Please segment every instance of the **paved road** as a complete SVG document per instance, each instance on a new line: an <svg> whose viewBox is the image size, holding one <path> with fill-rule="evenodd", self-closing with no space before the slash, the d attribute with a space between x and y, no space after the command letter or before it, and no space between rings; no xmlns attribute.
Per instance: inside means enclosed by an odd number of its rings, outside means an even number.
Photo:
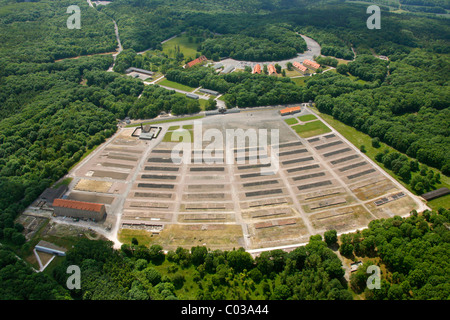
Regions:
<svg viewBox="0 0 450 320"><path fill-rule="evenodd" d="M296 57L289 59L278 61L256 62L245 61L232 59L231 58L220 61L225 67L229 66L240 67L250 66L252 67L257 64L278 64L285 69L287 63L296 61L301 62L306 59L313 60L313 58L321 55L321 48L319 44L313 39L303 35L301 35L306 42L308 49L303 53L298 54Z"/></svg>

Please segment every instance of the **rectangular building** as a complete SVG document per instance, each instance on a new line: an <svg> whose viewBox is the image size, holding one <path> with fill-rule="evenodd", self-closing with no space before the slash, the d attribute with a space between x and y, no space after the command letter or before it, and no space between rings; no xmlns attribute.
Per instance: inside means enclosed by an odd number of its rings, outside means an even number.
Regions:
<svg viewBox="0 0 450 320"><path fill-rule="evenodd" d="M280 115L284 116L287 115L291 115L297 113L301 111L301 107L299 106L295 106L297 107L290 107L280 110Z"/></svg>
<svg viewBox="0 0 450 320"><path fill-rule="evenodd" d="M293 67L297 69L299 71L304 74L307 73L308 69L303 65L296 61L294 62L293 63Z"/></svg>
<svg viewBox="0 0 450 320"><path fill-rule="evenodd" d="M60 198L61 198L68 189L69 188L65 185L61 185L61 186L55 189L53 188L47 188L41 195L39 199L40 201L45 202L46 205L51 207L52 206L55 199Z"/></svg>
<svg viewBox="0 0 450 320"><path fill-rule="evenodd" d="M67 250L64 248L59 247L51 243L47 242L43 240L40 240L38 244L35 247L36 250L39 251L43 252L60 256L65 256Z"/></svg>
<svg viewBox="0 0 450 320"><path fill-rule="evenodd" d="M317 63L307 59L306 58L303 62L303 65L307 67L315 70L319 68L320 68L320 64Z"/></svg>
<svg viewBox="0 0 450 320"><path fill-rule="evenodd" d="M205 93L211 95L215 95L215 96L219 95L219 92L207 89L202 88L198 90L203 93Z"/></svg>
<svg viewBox="0 0 450 320"><path fill-rule="evenodd" d="M224 68L221 73L223 74L227 74L233 71L235 68L234 66L228 66Z"/></svg>
<svg viewBox="0 0 450 320"><path fill-rule="evenodd" d="M189 93L188 94L187 92L186 97L197 100L199 99L199 96L195 94Z"/></svg>
<svg viewBox="0 0 450 320"><path fill-rule="evenodd" d="M422 197L423 198L428 201L442 196L446 195L450 193L450 191L448 188L444 187L442 187L442 188L425 193L421 195Z"/></svg>
<svg viewBox="0 0 450 320"><path fill-rule="evenodd" d="M126 69L125 73L135 72L140 73L151 76L155 73L154 72L147 70L133 67L129 67L131 68Z"/></svg>
<svg viewBox="0 0 450 320"><path fill-rule="evenodd" d="M187 63L186 67L189 68L196 65L200 64L205 61L207 61L207 58L203 55L198 58L191 61L192 62Z"/></svg>
<svg viewBox="0 0 450 320"><path fill-rule="evenodd" d="M106 214L106 209L104 204L92 203L72 200L62 199L56 199L53 203L54 213L58 216L66 216L74 218L89 219L99 221L105 218Z"/></svg>

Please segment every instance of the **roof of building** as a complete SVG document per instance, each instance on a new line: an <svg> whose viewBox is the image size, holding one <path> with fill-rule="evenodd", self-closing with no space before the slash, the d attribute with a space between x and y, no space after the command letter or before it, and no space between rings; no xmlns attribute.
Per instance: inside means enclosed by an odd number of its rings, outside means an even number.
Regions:
<svg viewBox="0 0 450 320"><path fill-rule="evenodd" d="M40 248L49 249L53 251L65 252L68 251L64 248L57 246L52 243L46 242L48 241L40 240L38 244L35 247L38 251Z"/></svg>
<svg viewBox="0 0 450 320"><path fill-rule="evenodd" d="M307 59L306 58L303 62L303 65L306 65L315 69L316 69L320 68L320 64L317 63Z"/></svg>
<svg viewBox="0 0 450 320"><path fill-rule="evenodd" d="M306 67L298 62L296 60L294 63L293 61L293 66L303 72L307 71L307 67Z"/></svg>
<svg viewBox="0 0 450 320"><path fill-rule="evenodd" d="M427 201L432 199L437 198L450 193L450 191L448 188L444 187L426 193L421 195Z"/></svg>
<svg viewBox="0 0 450 320"><path fill-rule="evenodd" d="M62 199L56 199L53 203L53 207L59 207L76 209L80 210L97 212L101 212L102 208L104 208L104 204L99 204L72 200Z"/></svg>
<svg viewBox="0 0 450 320"><path fill-rule="evenodd" d="M199 99L199 96L195 94L190 93L186 93L186 97L194 99Z"/></svg>
<svg viewBox="0 0 450 320"><path fill-rule="evenodd" d="M134 71L135 72L143 73L144 74L152 75L155 73L153 72L148 70L132 67L129 68L125 70L126 73L129 73Z"/></svg>
<svg viewBox="0 0 450 320"><path fill-rule="evenodd" d="M257 64L256 64L253 69L252 73L254 74L256 73L260 74L261 72L261 65Z"/></svg>
<svg viewBox="0 0 450 320"><path fill-rule="evenodd" d="M285 113L289 113L299 111L301 110L301 107L300 106L297 106L293 107L288 107L284 109L280 110L280 113L284 114Z"/></svg>
<svg viewBox="0 0 450 320"><path fill-rule="evenodd" d="M273 73L277 74L276 69L272 64L269 64L268 67L268 71L269 75L273 74Z"/></svg>
<svg viewBox="0 0 450 320"><path fill-rule="evenodd" d="M213 90L202 88L198 90L200 91L200 92L209 94L213 95L217 95L220 93L218 92Z"/></svg>
<svg viewBox="0 0 450 320"><path fill-rule="evenodd" d="M51 203L55 200L54 199L61 197L67 190L69 188L65 185L61 185L60 187L56 188L48 188L41 194L40 199L44 200L50 203Z"/></svg>
<svg viewBox="0 0 450 320"><path fill-rule="evenodd" d="M235 67L233 66L228 66L223 69L221 73L225 74L229 73L235 69Z"/></svg>
<svg viewBox="0 0 450 320"><path fill-rule="evenodd" d="M200 63L207 60L207 58L203 55L198 58L193 60L188 63L187 62L187 67L191 67Z"/></svg>

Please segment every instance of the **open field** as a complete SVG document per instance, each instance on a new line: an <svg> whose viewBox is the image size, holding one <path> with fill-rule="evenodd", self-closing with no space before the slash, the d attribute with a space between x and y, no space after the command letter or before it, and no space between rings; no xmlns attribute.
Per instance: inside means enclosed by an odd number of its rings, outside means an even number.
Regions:
<svg viewBox="0 0 450 320"><path fill-rule="evenodd" d="M309 114L307 115L306 115L298 117L299 120L303 122L312 121L310 120L315 120L318 118L315 115Z"/></svg>
<svg viewBox="0 0 450 320"><path fill-rule="evenodd" d="M292 81L296 84L300 86L304 86L305 84L305 80L309 78L302 76L304 77L301 77L291 78L291 82Z"/></svg>
<svg viewBox="0 0 450 320"><path fill-rule="evenodd" d="M213 250L216 249L230 250L242 246L242 242L240 240L242 237L242 230L240 226L223 224L187 225L167 225L163 231L157 236L151 237L149 243L150 245L157 244L161 245L167 250L175 250L178 246L189 248L193 246L205 246Z"/></svg>
<svg viewBox="0 0 450 320"><path fill-rule="evenodd" d="M298 123L298 120L295 118L288 118L290 119L286 119L285 122L289 125L293 125Z"/></svg>
<svg viewBox="0 0 450 320"><path fill-rule="evenodd" d="M175 57L178 47L179 50L184 56L186 60L184 61L188 62L195 59L197 53L198 53L197 49L198 45L194 42L189 42L189 37L185 35L181 35L174 38L163 43L163 52L165 53L170 57Z"/></svg>
<svg viewBox="0 0 450 320"><path fill-rule="evenodd" d="M174 131L168 131L165 135L162 141L165 142L171 142L172 140L172 135L174 132L177 134L179 134L184 137L185 134L189 134L192 143L194 140L194 135L192 130L183 129ZM180 142L182 138L180 136ZM175 139L174 141L176 141Z"/></svg>
<svg viewBox="0 0 450 320"><path fill-rule="evenodd" d="M102 181L91 180L85 179L81 179L75 187L76 190L92 192L99 192L104 193L108 192L108 191L112 185L112 182Z"/></svg>
<svg viewBox="0 0 450 320"><path fill-rule="evenodd" d="M175 89L182 90L187 92L191 92L195 90L196 88L191 87L175 82L165 79L164 79L156 83L159 85L169 87Z"/></svg>
<svg viewBox="0 0 450 320"><path fill-rule="evenodd" d="M326 133L330 132L331 130L325 125L320 121L313 121L305 124L301 124L293 126L292 127L299 135L299 136L303 138L307 138Z"/></svg>

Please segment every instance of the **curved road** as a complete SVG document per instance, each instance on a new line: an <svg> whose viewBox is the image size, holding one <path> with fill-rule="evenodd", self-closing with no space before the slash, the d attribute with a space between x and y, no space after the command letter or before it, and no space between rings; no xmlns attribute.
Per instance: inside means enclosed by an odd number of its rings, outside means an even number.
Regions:
<svg viewBox="0 0 450 320"><path fill-rule="evenodd" d="M300 62L306 59L313 60L313 58L321 55L321 48L319 44L314 40L306 36L299 34L306 41L307 47L307 52L297 54L297 56L293 58L279 61L253 62L249 61L237 60L230 58L219 61L226 67L228 66L241 67L250 66L252 67L257 64L279 64L281 67L286 68L286 64L289 62L293 63L295 60Z"/></svg>

